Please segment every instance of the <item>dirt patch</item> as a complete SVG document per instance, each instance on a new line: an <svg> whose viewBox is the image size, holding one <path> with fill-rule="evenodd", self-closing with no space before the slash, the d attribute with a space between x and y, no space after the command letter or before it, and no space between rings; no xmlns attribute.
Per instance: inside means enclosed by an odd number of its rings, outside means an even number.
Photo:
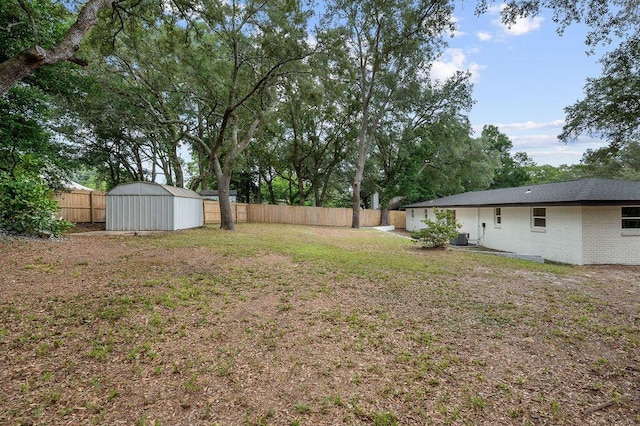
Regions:
<svg viewBox="0 0 640 426"><path fill-rule="evenodd" d="M513 424L630 425L640 423L640 267L574 267L524 264L454 251L422 251L410 242L384 233L301 227L254 227L245 225L235 235L208 229L146 237L120 236L72 236L60 241L21 240L1 241L0 278L0 424L223 424L333 425L338 424Z"/></svg>
<svg viewBox="0 0 640 426"><path fill-rule="evenodd" d="M104 231L106 228L106 223L76 223L73 228L70 229L69 233L78 233L98 231Z"/></svg>

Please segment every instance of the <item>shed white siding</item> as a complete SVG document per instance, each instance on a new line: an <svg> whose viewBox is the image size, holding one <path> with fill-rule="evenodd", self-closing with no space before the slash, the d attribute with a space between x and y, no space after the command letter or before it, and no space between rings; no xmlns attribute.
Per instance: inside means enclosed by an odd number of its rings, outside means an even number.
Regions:
<svg viewBox="0 0 640 426"><path fill-rule="evenodd" d="M202 197L190 190L145 182L133 182L120 185L109 192L106 198L106 229L113 231L169 231L203 226L203 204Z"/></svg>
<svg viewBox="0 0 640 426"><path fill-rule="evenodd" d="M176 198L176 202L174 204L174 223L175 229L187 229L202 226L204 222L203 211L203 200L200 198Z"/></svg>
<svg viewBox="0 0 640 426"><path fill-rule="evenodd" d="M157 196L119 195L117 196L107 196L106 211L106 230L113 231L174 230L173 223L173 201L171 197L167 196Z"/></svg>

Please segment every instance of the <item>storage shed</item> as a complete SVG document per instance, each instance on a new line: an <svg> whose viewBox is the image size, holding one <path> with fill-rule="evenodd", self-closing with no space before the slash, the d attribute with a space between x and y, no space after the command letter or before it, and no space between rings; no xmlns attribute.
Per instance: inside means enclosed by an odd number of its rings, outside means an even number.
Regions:
<svg viewBox="0 0 640 426"><path fill-rule="evenodd" d="M187 189L147 182L132 182L117 186L106 194L106 231L169 231L199 227L203 225L203 198L195 192Z"/></svg>

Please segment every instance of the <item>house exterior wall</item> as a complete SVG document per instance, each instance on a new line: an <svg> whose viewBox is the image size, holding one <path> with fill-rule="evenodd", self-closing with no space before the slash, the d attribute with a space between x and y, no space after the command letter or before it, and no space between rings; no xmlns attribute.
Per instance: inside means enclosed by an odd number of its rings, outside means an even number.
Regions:
<svg viewBox="0 0 640 426"><path fill-rule="evenodd" d="M460 233L465 233L469 234L469 243L475 244L479 237L480 223L479 221L480 217L478 208L457 208L455 209L447 209L450 210L455 210L456 217L456 221L460 223L462 226L459 230Z"/></svg>
<svg viewBox="0 0 640 426"><path fill-rule="evenodd" d="M406 230L412 232L416 231L425 227L425 223L420 222L426 218L426 213L429 209L421 208L410 208L406 210Z"/></svg>
<svg viewBox="0 0 640 426"><path fill-rule="evenodd" d="M531 214L531 207L501 207L501 224L495 224L494 208L482 207L449 208L456 211L456 219L463 225L459 232L469 233L470 242L492 249L532 255L538 255L548 260L572 264L583 264L583 232L582 206L561 206L559 207L546 207L546 225L544 229L532 229ZM414 209L413 217L411 217L411 209L407 209L407 230L413 231L426 227L421 221L424 217L424 208ZM428 208L428 217L434 220L433 209Z"/></svg>
<svg viewBox="0 0 640 426"><path fill-rule="evenodd" d="M583 228L584 264L617 264L640 265L640 230L622 230L621 206L584 206L583 211Z"/></svg>
<svg viewBox="0 0 640 426"><path fill-rule="evenodd" d="M494 223L494 208L482 208L480 221L486 224L484 236L481 240L481 245L490 248L524 254L538 255L548 260L572 264L583 264L582 233L582 206L562 206L558 207L546 207L546 227L538 229L532 227L532 207L501 207L502 224L498 225Z"/></svg>

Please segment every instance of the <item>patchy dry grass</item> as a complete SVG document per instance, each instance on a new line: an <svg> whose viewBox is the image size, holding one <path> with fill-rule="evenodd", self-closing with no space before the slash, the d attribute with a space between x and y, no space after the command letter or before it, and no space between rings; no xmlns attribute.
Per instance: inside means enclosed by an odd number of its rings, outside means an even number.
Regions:
<svg viewBox="0 0 640 426"><path fill-rule="evenodd" d="M501 424L640 425L640 267L577 267L546 265L455 251L422 251L405 238L369 230L243 224L233 234L210 228L146 237L74 235L63 241L0 241L0 424L259 425L312 425L361 424L382 425Z"/></svg>

